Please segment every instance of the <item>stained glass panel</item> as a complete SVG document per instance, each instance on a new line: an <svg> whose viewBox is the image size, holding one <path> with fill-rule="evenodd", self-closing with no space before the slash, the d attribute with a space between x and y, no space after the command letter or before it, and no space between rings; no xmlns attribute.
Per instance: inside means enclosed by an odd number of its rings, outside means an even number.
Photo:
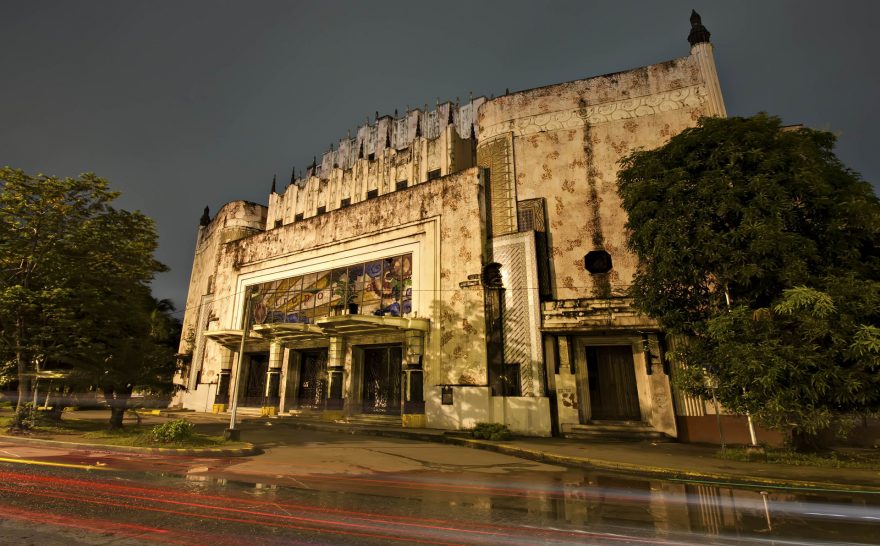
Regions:
<svg viewBox="0 0 880 546"><path fill-rule="evenodd" d="M254 303L252 315L255 323L314 323L315 319L354 311L360 314L386 314L392 316L402 316L412 311L412 254L406 254L369 262L264 283L258 286L259 294ZM352 308L352 304L358 305L356 310Z"/></svg>
<svg viewBox="0 0 880 546"><path fill-rule="evenodd" d="M382 269L383 261L378 261L370 262L365 265L364 286L360 314L372 314L380 308L382 295Z"/></svg>

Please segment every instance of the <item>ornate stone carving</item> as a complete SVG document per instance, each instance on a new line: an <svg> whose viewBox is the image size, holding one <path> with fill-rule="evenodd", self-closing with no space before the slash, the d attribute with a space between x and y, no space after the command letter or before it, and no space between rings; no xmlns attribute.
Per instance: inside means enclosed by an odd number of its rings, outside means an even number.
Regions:
<svg viewBox="0 0 880 546"><path fill-rule="evenodd" d="M487 127L480 127L480 139L487 139L506 132L511 132L516 136L525 136L540 132L579 128L583 127L585 121L591 125L596 125L613 121L636 118L689 107L699 107L707 101L707 91L704 85L696 85L665 92L622 100L591 105L584 107L539 114L506 121Z"/></svg>

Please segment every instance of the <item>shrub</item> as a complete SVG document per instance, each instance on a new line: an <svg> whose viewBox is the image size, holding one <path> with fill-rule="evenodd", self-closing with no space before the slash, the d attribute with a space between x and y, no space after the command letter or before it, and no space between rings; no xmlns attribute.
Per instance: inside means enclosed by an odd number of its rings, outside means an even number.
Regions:
<svg viewBox="0 0 880 546"><path fill-rule="evenodd" d="M21 431L29 430L35 426L35 413L33 409L33 405L30 403L25 403L16 410L11 421L10 429Z"/></svg>
<svg viewBox="0 0 880 546"><path fill-rule="evenodd" d="M162 443L167 443L180 441L188 439L192 437L194 433L194 424L183 419L178 419L154 426L148 434L151 441Z"/></svg>
<svg viewBox="0 0 880 546"><path fill-rule="evenodd" d="M506 425L499 423L478 422L472 431L473 437L479 439L496 440L508 440L513 438L513 435Z"/></svg>

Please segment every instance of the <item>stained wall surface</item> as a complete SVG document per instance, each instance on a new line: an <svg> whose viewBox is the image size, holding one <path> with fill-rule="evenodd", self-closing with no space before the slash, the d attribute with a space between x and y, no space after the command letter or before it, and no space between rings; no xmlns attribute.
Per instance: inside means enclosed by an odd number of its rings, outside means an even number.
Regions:
<svg viewBox="0 0 880 546"><path fill-rule="evenodd" d="M273 183L267 207L241 202L229 203L208 225L201 227L193 269L181 352L193 361L187 376L178 379L189 388L177 401L188 407L207 406L220 371L231 368L235 347L205 341L205 337L241 328L245 288L257 284L393 256L413 255L412 308L406 317L430 321L424 336L424 419L404 415L403 426L468 427L479 421L503 421L519 433L549 435L552 427L564 434L591 423L588 353L598 347L632 347L633 387L641 426L676 437L676 415L658 324L634 311L625 296L638 264L626 247L626 219L615 183L621 159L635 150L656 148L706 115L726 115L709 42L694 40L690 56L627 71L470 101L464 105L438 104L435 110L408 110L401 116L379 116L342 140L282 188ZM409 345L414 333L355 334L342 340L316 337L307 344L328 348L338 363L344 362L347 412L355 411L363 371L357 347L385 343ZM480 280L484 265L499 261L505 290L499 321L503 346L494 353L505 385L515 381L515 393L500 393L493 382L487 314L487 289ZM281 347L255 338L245 351L262 351L284 366L283 383L296 343ZM590 250L609 253L613 266L608 273L588 273L583 258Z"/></svg>
<svg viewBox="0 0 880 546"><path fill-rule="evenodd" d="M539 198L545 201L554 300L622 294L631 281L636 265L636 258L625 249L625 217L616 188L616 177L620 159L634 150L656 148L685 128L694 126L699 117L706 114L707 90L698 66L690 56L629 71L521 92L488 101L479 111L480 150L492 147L497 140L512 141L510 176L516 200ZM583 257L589 250L604 249L612 255L614 267L608 278L591 276L584 268ZM491 183L500 185L502 181L496 174Z"/></svg>

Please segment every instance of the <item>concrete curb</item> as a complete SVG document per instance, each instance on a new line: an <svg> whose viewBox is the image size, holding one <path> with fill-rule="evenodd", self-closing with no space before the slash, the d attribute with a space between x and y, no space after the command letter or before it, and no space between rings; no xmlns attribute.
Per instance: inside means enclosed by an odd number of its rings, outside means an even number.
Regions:
<svg viewBox="0 0 880 546"><path fill-rule="evenodd" d="M817 492L835 492L880 494L880 486L827 482L809 481L767 477L680 470L672 468L634 464L554 454L498 442L487 441L446 434L435 434L329 424L284 421L283 425L300 429L418 440L481 449L544 463L591 470L599 470L623 474L657 478L674 481L697 482L720 486L724 485L806 490Z"/></svg>
<svg viewBox="0 0 880 546"><path fill-rule="evenodd" d="M154 448L75 442L29 438L0 434L0 440L4 440L25 445L33 445L45 447L86 449L94 451L133 453L159 455L171 455L201 457L215 457L219 456L230 457L237 457L255 455L262 453L260 449L249 443L240 448Z"/></svg>

